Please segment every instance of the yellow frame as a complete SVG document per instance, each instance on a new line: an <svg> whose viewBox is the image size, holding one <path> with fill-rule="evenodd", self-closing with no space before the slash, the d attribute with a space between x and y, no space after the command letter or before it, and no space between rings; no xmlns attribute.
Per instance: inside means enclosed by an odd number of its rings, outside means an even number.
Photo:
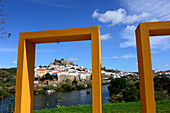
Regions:
<svg viewBox="0 0 170 113"><path fill-rule="evenodd" d="M91 40L92 60L92 93L93 113L102 113L102 102L101 81L101 52L100 37L100 33L99 28L100 27L97 26L93 27L88 27L78 28L64 29L54 30L42 31L30 32L20 33L19 35L18 56L17 73L16 80L16 84L15 105L15 113L33 113L33 99L34 79L34 74L35 54L35 44L40 43L62 42L72 41L76 41Z"/></svg>
<svg viewBox="0 0 170 113"><path fill-rule="evenodd" d="M154 86L153 81L152 64L151 60L151 56L150 43L149 36L157 36L170 35L170 21L165 21L163 22L154 22L140 23L137 28L136 31L136 37L137 49L138 63L139 71L140 89L141 107L141 112L144 113L156 113L155 104Z"/></svg>

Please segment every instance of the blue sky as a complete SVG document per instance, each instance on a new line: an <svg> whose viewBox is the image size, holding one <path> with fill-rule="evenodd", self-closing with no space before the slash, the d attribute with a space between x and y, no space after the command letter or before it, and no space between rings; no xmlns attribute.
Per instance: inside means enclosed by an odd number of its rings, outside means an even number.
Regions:
<svg viewBox="0 0 170 113"><path fill-rule="evenodd" d="M5 28L7 32L11 32L12 34L11 38L5 40L0 38L0 68L11 67L16 67L18 42L19 32L26 32L33 31L48 30L70 28L93 26L99 26L101 34L101 46L102 66L105 66L107 68L118 69L124 71L137 71L137 60L135 40L135 30L139 22L143 22L160 21L170 20L170 9L169 11L170 1L168 0L124 0L106 0L108 1L100 0L14 0L16 1L9 0L5 0L2 2L5 6L4 11L10 14L8 19L6 21ZM75 64L82 65L87 68L91 68L91 43L92 42L88 41L77 42L53 43L44 44L40 44L36 45L36 65L47 65L52 62L55 58L58 59L64 58L67 60L75 62ZM151 37L152 59L153 69L165 70L169 69L170 62L169 58L170 42L170 37L166 36L161 37Z"/></svg>

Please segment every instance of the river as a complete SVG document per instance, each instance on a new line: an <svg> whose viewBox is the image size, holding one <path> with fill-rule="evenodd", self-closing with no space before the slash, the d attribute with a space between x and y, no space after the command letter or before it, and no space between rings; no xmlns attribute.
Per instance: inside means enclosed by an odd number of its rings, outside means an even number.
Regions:
<svg viewBox="0 0 170 113"><path fill-rule="evenodd" d="M92 104L92 92L92 88L87 89L79 90L75 90L68 92L57 92L50 94L42 94L34 95L34 98L33 109L36 110L44 109L45 106L43 105L47 102L49 102L49 108L55 108L56 106L55 100L58 96L59 97L62 99L62 105L65 106L70 106L86 104ZM109 103L108 98L109 100L109 92L107 88L108 85L102 85L102 103ZM9 98L7 96L4 100L4 102L8 102ZM90 94L86 94L86 91L89 90L91 92ZM1 110L1 105L0 108Z"/></svg>
<svg viewBox="0 0 170 113"><path fill-rule="evenodd" d="M42 109L44 108L44 104L47 102L49 102L49 108L55 108L56 105L55 100L58 96L59 97L62 99L63 105L64 106L68 106L87 104L92 104L92 88L89 89L77 90L76 90L68 92L58 92L51 94L42 94L36 95L34 96L34 100L33 109L35 110ZM107 88L108 85L102 85L102 102L105 103L109 103L108 99L109 97L109 92ZM87 95L86 92L88 90L90 90L91 93Z"/></svg>

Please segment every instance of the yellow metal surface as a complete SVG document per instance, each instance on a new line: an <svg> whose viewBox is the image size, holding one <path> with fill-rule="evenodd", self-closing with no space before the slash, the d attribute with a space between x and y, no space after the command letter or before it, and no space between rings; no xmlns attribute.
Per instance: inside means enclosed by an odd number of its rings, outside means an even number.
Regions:
<svg viewBox="0 0 170 113"><path fill-rule="evenodd" d="M55 30L41 31L31 32L19 33L18 58L17 69L16 84L15 105L15 113L33 113L33 99L34 79L34 73L35 53L35 45L38 43L44 43L59 42L76 41L91 40L92 60L92 95L93 113L102 113L102 102L101 81L101 52L100 37L100 33L99 28L100 27L97 26L93 27L87 27L79 28L65 29Z"/></svg>
<svg viewBox="0 0 170 113"><path fill-rule="evenodd" d="M152 67L151 56L150 43L149 36L157 36L170 35L170 21L165 21L163 22L154 22L140 23L137 28L136 31L136 39L137 47L138 65L139 72L140 88L141 108L141 112L144 113L156 113L155 106L155 100L154 89L153 78Z"/></svg>

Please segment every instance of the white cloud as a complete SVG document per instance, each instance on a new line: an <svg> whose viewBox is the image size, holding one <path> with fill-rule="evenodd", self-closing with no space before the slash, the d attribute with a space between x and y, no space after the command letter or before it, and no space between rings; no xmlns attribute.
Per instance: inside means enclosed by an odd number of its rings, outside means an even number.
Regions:
<svg viewBox="0 0 170 113"><path fill-rule="evenodd" d="M170 36L153 36L155 37L150 37L150 42L152 53L159 53L160 51L164 51L170 49ZM123 48L132 47L136 47L136 40L135 31L136 27L132 25L133 26L129 26L129 24L125 29L125 30L121 32L121 38L124 39L125 39L125 41L121 43L120 43L119 47Z"/></svg>
<svg viewBox="0 0 170 113"><path fill-rule="evenodd" d="M120 58L118 56L114 56L112 57L113 59Z"/></svg>
<svg viewBox="0 0 170 113"><path fill-rule="evenodd" d="M156 21L160 20L158 21L165 20L169 20L170 18L170 9L169 11L170 1L168 0L123 0L122 2L126 5L129 12L134 13L140 14L146 12L144 13L149 13L150 15L147 21L152 21L155 20L153 21L157 20Z"/></svg>
<svg viewBox="0 0 170 113"><path fill-rule="evenodd" d="M79 59L75 58L71 58L68 60L75 61L79 61Z"/></svg>
<svg viewBox="0 0 170 113"><path fill-rule="evenodd" d="M101 57L101 59L110 59L110 57Z"/></svg>
<svg viewBox="0 0 170 113"><path fill-rule="evenodd" d="M107 57L102 57L102 59L122 59L135 58L137 56L134 54L124 54L126 55L119 56Z"/></svg>
<svg viewBox="0 0 170 113"><path fill-rule="evenodd" d="M108 26L113 26L117 24L132 24L136 22L138 22L144 19L149 16L149 13L145 13L145 12L139 15L134 14L132 15L127 15L127 11L124 9L120 8L117 10L109 10L102 14L103 13L98 13L99 10L96 9L93 13L92 16L92 18L96 19L94 18L99 19L97 20L103 23L107 23L111 24Z"/></svg>
<svg viewBox="0 0 170 113"><path fill-rule="evenodd" d="M71 8L73 7L66 5L62 5L66 3L67 2L61 2L57 0L26 0L24 1L31 2L41 4L55 7L62 8Z"/></svg>
<svg viewBox="0 0 170 113"><path fill-rule="evenodd" d="M101 35L101 40L107 40L111 38L110 34L106 33L108 34Z"/></svg>
<svg viewBox="0 0 170 113"><path fill-rule="evenodd" d="M132 25L133 26L129 26L129 24L122 33L121 31L121 38L122 38L126 40L125 42L120 43L119 47L124 48L134 46L136 46L135 35L135 31L136 27Z"/></svg>
<svg viewBox="0 0 170 113"><path fill-rule="evenodd" d="M121 57L121 58L125 58L125 59L129 58L133 58L137 57L133 54L126 54L122 56Z"/></svg>
<svg viewBox="0 0 170 113"><path fill-rule="evenodd" d="M0 51L3 52L17 52L17 49L7 48L0 48Z"/></svg>
<svg viewBox="0 0 170 113"><path fill-rule="evenodd" d="M17 64L17 62L16 61L12 61L11 64Z"/></svg>
<svg viewBox="0 0 170 113"><path fill-rule="evenodd" d="M151 37L150 40L151 48L152 50L163 51L170 49L170 36L154 36L156 37Z"/></svg>

